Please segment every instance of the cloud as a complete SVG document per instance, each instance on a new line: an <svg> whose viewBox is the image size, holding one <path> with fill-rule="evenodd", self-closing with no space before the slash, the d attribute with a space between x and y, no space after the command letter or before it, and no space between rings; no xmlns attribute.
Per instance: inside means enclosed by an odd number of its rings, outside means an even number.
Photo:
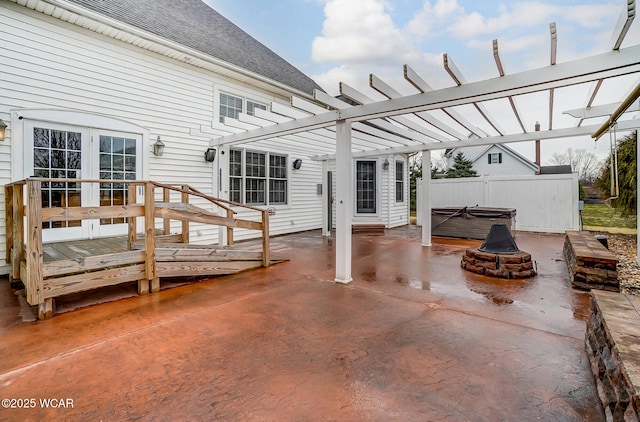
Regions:
<svg viewBox="0 0 640 422"><path fill-rule="evenodd" d="M399 28L396 27L388 11L390 6L383 0L328 0L324 8L325 18L321 35L314 38L312 45L312 59L318 63L400 63L416 56L415 49Z"/></svg>
<svg viewBox="0 0 640 422"><path fill-rule="evenodd" d="M457 0L439 0L432 6L430 1L425 1L421 10L417 12L407 26L407 30L411 33L424 38L430 36L436 28L441 27L444 22L449 20L449 18L459 13L463 13L464 9L458 4Z"/></svg>

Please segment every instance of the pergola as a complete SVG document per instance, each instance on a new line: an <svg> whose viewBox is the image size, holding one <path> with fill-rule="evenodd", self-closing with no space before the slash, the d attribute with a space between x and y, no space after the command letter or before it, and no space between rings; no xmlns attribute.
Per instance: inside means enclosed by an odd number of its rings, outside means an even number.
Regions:
<svg viewBox="0 0 640 422"><path fill-rule="evenodd" d="M292 98L289 107L273 101L268 111L256 109L254 115L240 114L237 119L225 118L224 123L209 133L217 135L214 142L219 148L276 138L282 144L292 143L304 145L310 158L323 161L325 171L329 160L336 160L336 282L351 282L351 224L353 205L352 158L391 154L405 154L421 152L423 169L431 168L431 151L465 146L498 144L577 137L589 135L596 139L614 127L621 131L637 130L640 126L640 118L633 118L631 113L639 110L640 84L640 44L620 48L635 16L635 0L628 0L613 33L608 50L600 54L562 63L556 63L557 36L555 23L550 24L550 49L549 66L513 74L506 74L500 56L497 39L493 41L493 54L498 74L496 78L469 83L448 55L444 54L444 68L454 81L456 86L434 90L411 66L403 65L403 76L415 94L404 95L374 75L369 76L369 86L387 99L377 101L344 83L340 84L340 97L336 98L317 90L313 99ZM531 95L545 95L548 99L548 127L539 131L527 130L517 102L528 101ZM563 112L575 118L571 125L560 126L554 104L561 95L574 95L562 89L580 85L588 89L583 107ZM423 224L422 246L431 246L431 233L429 196L430 172L424 170L420 210ZM598 93L606 92L608 82L623 80L631 89L616 102L598 102ZM491 113L489 105L509 108L510 121L500 121ZM507 124L518 129L505 130ZM483 124L477 123L479 115Z"/></svg>

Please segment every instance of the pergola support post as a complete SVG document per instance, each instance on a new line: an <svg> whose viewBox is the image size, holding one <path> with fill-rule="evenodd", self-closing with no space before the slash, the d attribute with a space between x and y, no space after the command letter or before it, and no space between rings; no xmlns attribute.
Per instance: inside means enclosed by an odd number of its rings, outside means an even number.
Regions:
<svg viewBox="0 0 640 422"><path fill-rule="evenodd" d="M342 120L337 122L336 129L336 249L335 247L336 274L335 281L341 283L348 283L352 281L351 271L352 249L352 236L351 217L353 210L353 187L351 182L352 176L351 126L350 122Z"/></svg>
<svg viewBox="0 0 640 422"><path fill-rule="evenodd" d="M422 232L422 246L431 246L432 242L431 235L431 205L430 196L431 174L431 150L427 150L422 152L422 173L421 196L421 202L417 212L421 212Z"/></svg>

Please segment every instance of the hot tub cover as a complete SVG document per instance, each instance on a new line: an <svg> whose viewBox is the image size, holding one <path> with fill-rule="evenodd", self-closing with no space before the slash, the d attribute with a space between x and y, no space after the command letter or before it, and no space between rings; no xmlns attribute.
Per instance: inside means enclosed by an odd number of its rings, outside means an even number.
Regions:
<svg viewBox="0 0 640 422"><path fill-rule="evenodd" d="M510 208L473 207L445 207L441 208L431 208L432 215L438 215L452 217L460 216L466 218L478 217L483 218L513 218L516 214L516 209Z"/></svg>

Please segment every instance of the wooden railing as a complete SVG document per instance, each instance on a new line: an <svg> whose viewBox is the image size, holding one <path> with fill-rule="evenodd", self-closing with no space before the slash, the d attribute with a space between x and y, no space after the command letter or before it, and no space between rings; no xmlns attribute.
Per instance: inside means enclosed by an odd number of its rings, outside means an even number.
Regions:
<svg viewBox="0 0 640 422"><path fill-rule="evenodd" d="M188 245L190 222L226 226L227 243L232 245L234 227L262 231L262 267L270 266L269 241L269 216L268 211L209 196L187 185L170 185L147 181L28 178L5 186L6 232L6 261L12 265L10 276L11 280L21 280L25 286L27 303L39 306L39 317L43 319L52 316L54 311L53 298L62 295L130 281L138 280L138 294L144 294L159 291L162 272L158 270L156 255L158 246L169 244ZM43 223L96 219L105 218L127 219L128 225L128 237L129 251L109 254L48 262L43 262ZM126 205L102 206L42 207L42 183L54 183L100 184L111 183L127 185L128 199ZM190 196L201 198L221 209L223 216L189 203ZM232 207L240 207L260 214L259 221L254 221L235 218L236 211ZM181 221L181 231L177 234L170 234L171 220ZM162 234L157 234L156 218L163 218ZM142 238L138 238L138 217L143 217ZM141 187L144 192L142 202L138 204L137 191ZM171 193L177 193L181 196L179 202L172 202ZM162 202L156 202L156 192L159 188L162 193Z"/></svg>

